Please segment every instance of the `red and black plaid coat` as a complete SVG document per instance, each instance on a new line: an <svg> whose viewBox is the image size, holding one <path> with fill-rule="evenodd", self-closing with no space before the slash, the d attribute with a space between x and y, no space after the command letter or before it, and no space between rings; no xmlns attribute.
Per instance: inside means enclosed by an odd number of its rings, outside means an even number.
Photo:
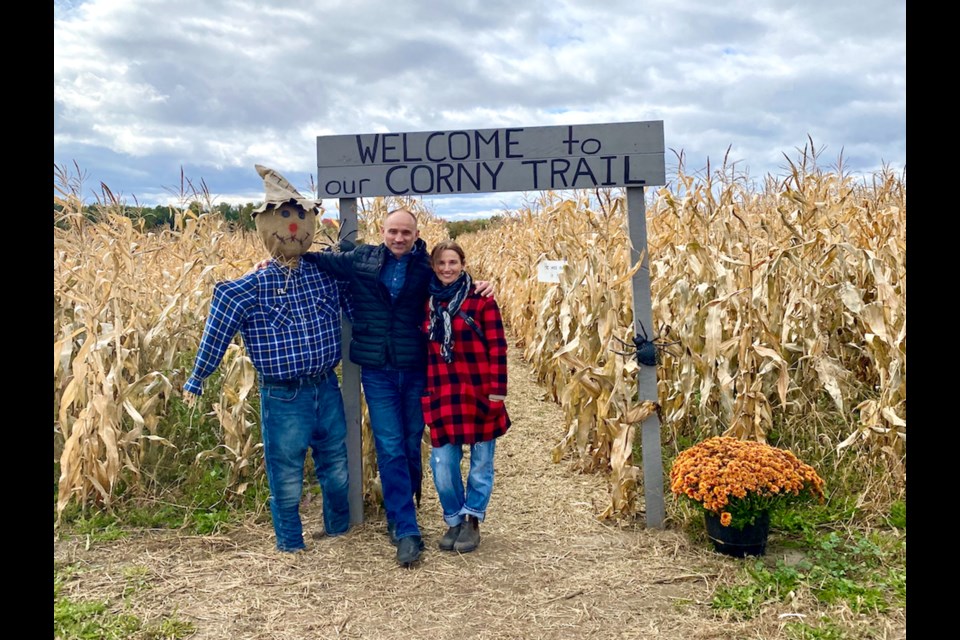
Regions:
<svg viewBox="0 0 960 640"><path fill-rule="evenodd" d="M447 363L440 357L440 343L428 340L427 382L422 404L425 422L430 429L432 446L437 447L449 444L470 444L491 440L504 434L511 424L503 402L489 402L488 395L507 395L507 346L500 311L493 297L480 297L472 287L460 310L472 317L483 334L483 338L458 314L452 317L453 347L453 362ZM429 320L427 316L423 326L424 333L428 331ZM429 317L429 300L426 313Z"/></svg>

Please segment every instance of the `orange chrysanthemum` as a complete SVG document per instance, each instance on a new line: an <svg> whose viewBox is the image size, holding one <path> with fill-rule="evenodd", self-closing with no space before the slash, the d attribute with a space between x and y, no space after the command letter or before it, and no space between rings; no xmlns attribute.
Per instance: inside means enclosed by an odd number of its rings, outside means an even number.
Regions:
<svg viewBox="0 0 960 640"><path fill-rule="evenodd" d="M792 452L765 444L728 437L713 437L685 450L675 460L670 473L671 490L676 495L688 498L706 510L720 515L723 526L743 526L751 523L762 513L787 502L813 498L824 502L824 482L812 467L800 461Z"/></svg>

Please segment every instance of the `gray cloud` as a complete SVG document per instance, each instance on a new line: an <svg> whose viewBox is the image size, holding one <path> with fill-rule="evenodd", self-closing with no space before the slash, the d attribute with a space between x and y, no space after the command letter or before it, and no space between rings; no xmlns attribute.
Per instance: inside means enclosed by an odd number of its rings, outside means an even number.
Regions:
<svg viewBox="0 0 960 640"><path fill-rule="evenodd" d="M727 151L757 176L780 170L785 158L812 138L832 163L842 149L849 170L870 172L884 165L905 166L906 74L905 1L898 0L727 1L682 0L656 5L628 0L489 1L341 0L309 1L175 0L63 0L54 2L54 151L57 164L79 163L92 180L143 200L166 198L163 186L178 181L181 168L230 201L255 200L263 186L252 165L266 162L303 185L316 168L316 135L649 120L664 120L667 147L685 153L688 169L718 163Z"/></svg>

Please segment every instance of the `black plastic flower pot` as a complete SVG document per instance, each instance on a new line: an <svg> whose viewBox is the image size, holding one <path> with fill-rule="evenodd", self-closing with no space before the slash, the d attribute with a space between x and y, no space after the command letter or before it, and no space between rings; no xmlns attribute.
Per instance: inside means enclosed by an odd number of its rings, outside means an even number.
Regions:
<svg viewBox="0 0 960 640"><path fill-rule="evenodd" d="M757 556L765 554L770 524L769 512L765 512L756 518L754 523L739 529L732 526L722 526L720 516L707 511L705 515L706 531L717 552L734 557Z"/></svg>

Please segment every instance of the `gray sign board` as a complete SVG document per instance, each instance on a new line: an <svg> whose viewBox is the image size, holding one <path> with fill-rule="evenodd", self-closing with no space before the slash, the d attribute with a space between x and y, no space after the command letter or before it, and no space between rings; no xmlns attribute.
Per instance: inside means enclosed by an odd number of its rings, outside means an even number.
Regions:
<svg viewBox="0 0 960 640"><path fill-rule="evenodd" d="M664 135L663 121L419 132L317 136L318 188L320 198L345 198L387 196L407 196L648 186L665 184Z"/></svg>

